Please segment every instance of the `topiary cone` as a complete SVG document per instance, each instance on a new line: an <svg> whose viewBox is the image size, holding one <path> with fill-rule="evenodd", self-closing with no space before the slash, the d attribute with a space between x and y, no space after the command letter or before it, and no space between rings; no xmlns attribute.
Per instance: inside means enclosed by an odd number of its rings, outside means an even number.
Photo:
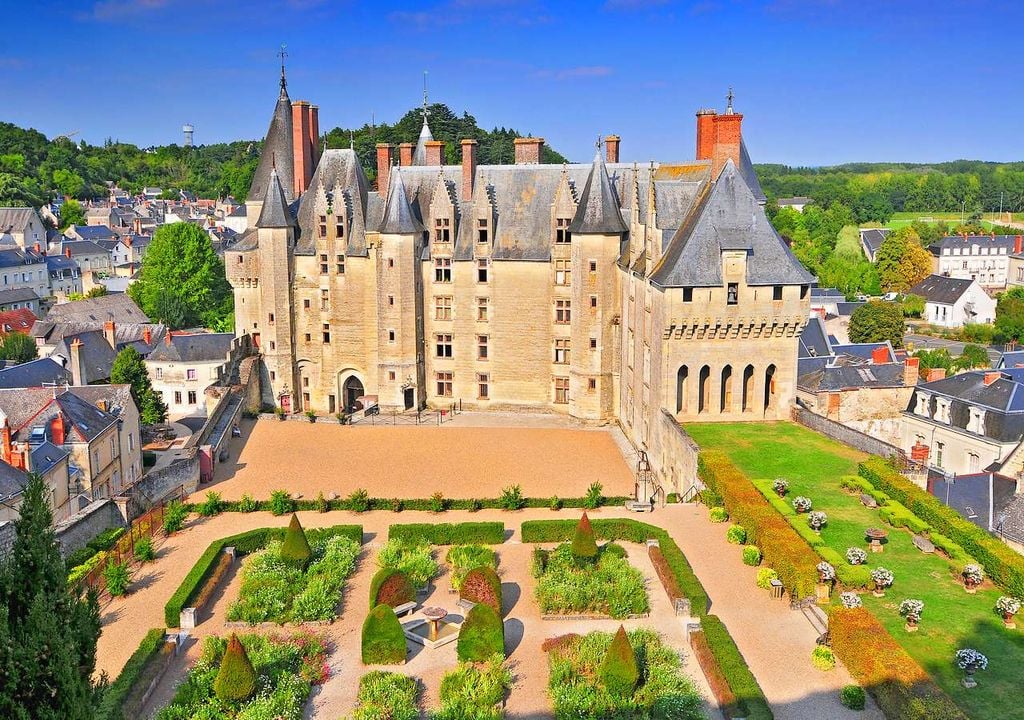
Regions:
<svg viewBox="0 0 1024 720"><path fill-rule="evenodd" d="M286 531L281 549L281 560L304 570L311 558L311 550L305 534L296 514L293 513L288 527Z"/></svg>
<svg viewBox="0 0 1024 720"><path fill-rule="evenodd" d="M223 701L236 702L245 700L252 696L256 687L256 674L244 648L237 636L232 634L229 641L214 683L214 691L217 697Z"/></svg>
<svg viewBox="0 0 1024 720"><path fill-rule="evenodd" d="M599 676L606 689L613 695L624 698L631 697L639 680L639 674L634 651L625 632L624 628L621 624L609 646L604 659L599 669Z"/></svg>
<svg viewBox="0 0 1024 720"><path fill-rule="evenodd" d="M571 547L572 554L577 559L586 562L592 562L597 559L598 551L595 535L586 512L584 512L576 528Z"/></svg>

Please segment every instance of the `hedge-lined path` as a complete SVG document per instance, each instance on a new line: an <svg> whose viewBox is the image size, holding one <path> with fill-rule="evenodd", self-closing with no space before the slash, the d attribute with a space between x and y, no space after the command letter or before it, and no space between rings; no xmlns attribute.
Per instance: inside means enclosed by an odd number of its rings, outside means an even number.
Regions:
<svg viewBox="0 0 1024 720"><path fill-rule="evenodd" d="M621 508L604 508L590 513L595 518L631 517L667 529L687 556L713 601L712 611L722 618L762 687L779 720L801 720L854 717L875 720L873 714L848 714L838 703L838 689L850 680L844 669L822 674L809 664L816 634L801 614L790 611L786 603L770 601L754 584L755 569L742 565L739 548L724 542L725 527L710 524L702 507L677 504L640 517ZM368 606L368 585L375 568L376 548L386 540L388 527L393 523L503 521L513 535L499 549L502 581L517 584L519 596L506 618L507 646L517 679L508 703L509 714L521 718L550 716L546 696L547 660L539 648L545 638L571 631L615 630L619 621L541 621L533 596L533 578L528 574L531 546L519 543L519 525L527 519L578 519L579 510L530 509L511 513L494 510L435 513L378 511L360 514L344 511L298 513L306 528L345 524L362 524L366 545L355 574L347 581L342 619L321 629L334 644L331 655L332 677L314 696L311 705L318 718L333 720L352 708L359 677L368 670L359 661L359 634ZM155 562L138 570L129 595L110 603L103 611L103 632L99 640L97 668L115 677L150 627L163 627L163 606L207 547L213 540L255 528L287 526L288 517L261 513L224 513L214 518L190 517L185 530L166 539ZM674 616L645 551L625 543L632 563L648 576L652 618L626 622L627 627L650 625L663 634L674 647L685 649L683 624ZM237 587L222 592L212 614L201 619L187 653L177 658L150 705L157 708L173 696L173 682L182 678L189 663L197 657L203 637L224 631L223 618L227 603L237 596ZM454 644L433 652L422 650L399 670L425 680L425 706L436 706L440 676L455 665ZM447 594L447 576L435 581L433 596L454 610L455 597ZM687 671L703 692L708 693L703 677L687 650ZM523 636L516 645L516 620L522 625ZM237 586L237 573L228 583ZM273 632L258 628L244 632Z"/></svg>

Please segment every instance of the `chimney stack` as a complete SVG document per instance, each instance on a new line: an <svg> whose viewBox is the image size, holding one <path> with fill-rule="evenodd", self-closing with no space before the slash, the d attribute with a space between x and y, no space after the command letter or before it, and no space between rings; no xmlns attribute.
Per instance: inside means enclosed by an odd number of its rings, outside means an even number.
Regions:
<svg viewBox="0 0 1024 720"><path fill-rule="evenodd" d="M473 186L477 165L477 141L472 139L461 139L462 157L462 201L466 202L471 200L473 195Z"/></svg>
<svg viewBox="0 0 1024 720"><path fill-rule="evenodd" d="M400 166L405 167L411 166L413 163L413 159L415 147L414 143L399 143L399 162Z"/></svg>
<svg viewBox="0 0 1024 720"><path fill-rule="evenodd" d="M916 386L919 378L919 358L915 357L907 357L905 361L903 383L905 387L911 387Z"/></svg>
<svg viewBox="0 0 1024 720"><path fill-rule="evenodd" d="M81 386L87 384L84 382L85 376L81 354L81 348L83 344L80 338L76 337L71 343L70 348L70 359L72 379L72 385L77 386Z"/></svg>
<svg viewBox="0 0 1024 720"><path fill-rule="evenodd" d="M889 352L886 346L873 348L871 354L871 360L872 364L886 364L889 360Z"/></svg>
<svg viewBox="0 0 1024 720"><path fill-rule="evenodd" d="M999 370L995 371L988 371L984 373L983 382L985 386L989 386L997 380L1001 378L1002 374Z"/></svg>
<svg viewBox="0 0 1024 720"><path fill-rule="evenodd" d="M1019 234L1015 236L1014 247L1014 254L1021 254L1024 249L1024 238L1021 237L1023 236Z"/></svg>
<svg viewBox="0 0 1024 720"><path fill-rule="evenodd" d="M171 347L173 343L172 338L172 333L170 329L167 329L165 336L165 343L167 347Z"/></svg>
<svg viewBox="0 0 1024 720"><path fill-rule="evenodd" d="M605 138L606 160L607 163L619 163L619 151L621 138L617 135L609 135Z"/></svg>
<svg viewBox="0 0 1024 720"><path fill-rule="evenodd" d="M104 323L104 336L111 348L116 351L116 326L114 320L109 320Z"/></svg>
<svg viewBox="0 0 1024 720"><path fill-rule="evenodd" d="M385 198L388 191L388 181L393 158L393 145L386 143L379 143L376 145L377 157L377 187L378 193Z"/></svg>
<svg viewBox="0 0 1024 720"><path fill-rule="evenodd" d="M946 378L946 372L945 368L932 368L928 370L926 377L926 382L932 382Z"/></svg>
<svg viewBox="0 0 1024 720"><path fill-rule="evenodd" d="M144 327L142 335L143 341L146 345L152 345L152 329L148 327Z"/></svg>
<svg viewBox="0 0 1024 720"><path fill-rule="evenodd" d="M33 248L35 253L37 254L41 254L42 252L41 244L37 241L34 244Z"/></svg>
<svg viewBox="0 0 1024 720"><path fill-rule="evenodd" d="M715 181L729 159L738 167L740 163L741 127L743 115L729 111L720 115L713 110L700 110L697 114L697 160L712 160L712 180Z"/></svg>
<svg viewBox="0 0 1024 720"><path fill-rule="evenodd" d="M515 164L539 164L541 161L544 139L535 137L527 137L514 139Z"/></svg>
<svg viewBox="0 0 1024 720"><path fill-rule="evenodd" d="M4 416L2 428L2 448L0 448L0 452L2 452L2 458L4 462L11 464L12 446L12 435L9 423L6 417Z"/></svg>
<svg viewBox="0 0 1024 720"><path fill-rule="evenodd" d="M62 446L65 441L65 426L62 414L59 411L56 416L52 419L50 424L51 434L51 441L58 446Z"/></svg>
<svg viewBox="0 0 1024 720"><path fill-rule="evenodd" d="M445 143L442 141L434 140L425 142L425 165L430 166L440 166L444 164L444 147Z"/></svg>
<svg viewBox="0 0 1024 720"><path fill-rule="evenodd" d="M297 196L308 188L315 167L319 141L318 120L318 108L303 100L292 102L293 143L294 153L294 191Z"/></svg>
<svg viewBox="0 0 1024 720"><path fill-rule="evenodd" d="M70 248L65 248L65 249L64 253L66 257L70 258L72 257Z"/></svg>

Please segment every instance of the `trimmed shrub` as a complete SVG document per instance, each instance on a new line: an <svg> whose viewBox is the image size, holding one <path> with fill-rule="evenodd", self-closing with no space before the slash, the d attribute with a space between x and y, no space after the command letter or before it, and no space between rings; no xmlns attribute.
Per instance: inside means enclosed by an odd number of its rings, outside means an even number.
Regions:
<svg viewBox="0 0 1024 720"><path fill-rule="evenodd" d="M817 669L823 671L832 671L835 667L836 661L832 650L827 647L819 645L814 648L811 658L813 666Z"/></svg>
<svg viewBox="0 0 1024 720"><path fill-rule="evenodd" d="M630 697L633 693L639 680L639 673L635 653L627 637L624 627L620 625L609 646L604 659L599 669L599 675L604 686L611 694L623 698Z"/></svg>
<svg viewBox="0 0 1024 720"><path fill-rule="evenodd" d="M429 713L430 720L499 720L505 716L501 704L511 686L513 677L511 671L505 668L502 655L497 655L482 663L459 663L458 667L443 676L440 687L440 708Z"/></svg>
<svg viewBox="0 0 1024 720"><path fill-rule="evenodd" d="M135 716L126 717L124 706L149 661L163 648L165 632L164 628L153 628L145 635L139 646L124 666L120 674L103 694L101 701L95 715L95 720L133 720Z"/></svg>
<svg viewBox="0 0 1024 720"><path fill-rule="evenodd" d="M220 494L212 490L207 492L206 499L197 507L197 512L204 517L210 517L218 515L222 509L222 498Z"/></svg>
<svg viewBox="0 0 1024 720"><path fill-rule="evenodd" d="M256 688L256 673L248 656L237 635L233 633L230 638L214 682L214 692L219 699L226 702L237 702L245 700L252 696Z"/></svg>
<svg viewBox="0 0 1024 720"><path fill-rule="evenodd" d="M741 711L735 717L745 717L749 720L772 720L774 716L762 691L739 650L722 621L716 615L707 615L701 619L702 634L720 671L728 680L729 686Z"/></svg>
<svg viewBox="0 0 1024 720"><path fill-rule="evenodd" d="M732 525L727 531L726 538L729 543L734 544L742 545L746 542L747 534L746 529L739 525Z"/></svg>
<svg viewBox="0 0 1024 720"><path fill-rule="evenodd" d="M457 642L457 655L460 661L483 662L497 654L504 656L504 628L500 615L490 606L482 603L476 605L468 612L460 630Z"/></svg>
<svg viewBox="0 0 1024 720"><path fill-rule="evenodd" d="M479 566L470 570L465 576L462 583L460 594L460 598L479 604L487 605L500 616L502 612L502 605L501 582L494 569L486 566Z"/></svg>
<svg viewBox="0 0 1024 720"><path fill-rule="evenodd" d="M327 500L322 491L320 491L317 496L315 503L315 509L317 512L324 513L328 512L330 508L330 502Z"/></svg>
<svg viewBox="0 0 1024 720"><path fill-rule="evenodd" d="M178 501L173 501L166 506L164 515L163 526L166 534L170 535L181 530L190 511L183 504Z"/></svg>
<svg viewBox="0 0 1024 720"><path fill-rule="evenodd" d="M379 604L384 604L393 608L415 600L416 590L406 574L394 568L380 568L371 580L370 593L370 606L373 607Z"/></svg>
<svg viewBox="0 0 1024 720"><path fill-rule="evenodd" d="M709 514L709 520L713 523L721 523L726 521L729 519L729 515L726 509L721 506L715 506L710 509Z"/></svg>
<svg viewBox="0 0 1024 720"><path fill-rule="evenodd" d="M406 640L400 623L392 608L384 604L379 604L372 609L367 616L362 627L361 648L361 655L363 664L395 664L404 663L406 656Z"/></svg>
<svg viewBox="0 0 1024 720"><path fill-rule="evenodd" d="M134 548L134 558L143 563L152 562L155 558L155 551L151 537L143 537L136 542Z"/></svg>
<svg viewBox="0 0 1024 720"><path fill-rule="evenodd" d="M309 564L312 554L306 535L296 515L292 514L290 522L285 534L281 549L281 560L285 563L304 570Z"/></svg>
<svg viewBox="0 0 1024 720"><path fill-rule="evenodd" d="M572 556L580 563L588 564L596 561L598 554L598 550L596 542L596 538L587 514L584 512L577 526L572 541Z"/></svg>
<svg viewBox="0 0 1024 720"><path fill-rule="evenodd" d="M360 678L357 696L357 705L352 714L352 720L418 720L420 714L416 704L419 690L416 680L404 674L379 670L368 673Z"/></svg>
<svg viewBox="0 0 1024 720"><path fill-rule="evenodd" d="M112 562L107 564L102 573L107 591L112 597L119 597L125 595L131 581L131 573L126 563L116 563Z"/></svg>
<svg viewBox="0 0 1024 720"><path fill-rule="evenodd" d="M499 501L503 509L509 511L514 511L522 509L526 506L526 501L522 493L521 486L517 484L503 488Z"/></svg>
<svg viewBox="0 0 1024 720"><path fill-rule="evenodd" d="M498 561L495 551L489 547L477 544L453 545L446 555L445 560L451 567L450 580L453 589L460 590L466 574L474 568L484 566L496 569Z"/></svg>
<svg viewBox="0 0 1024 720"><path fill-rule="evenodd" d="M462 523L422 523L394 524L389 527L388 540L400 540L413 544L446 545L472 544L495 545L504 542L505 528L503 522L466 522Z"/></svg>
<svg viewBox="0 0 1024 720"><path fill-rule="evenodd" d="M707 680L709 686L716 701L724 716L728 718L746 716L745 710L739 707L736 697L729 686L729 682L719 665L709 646L704 632L693 632L690 638L692 651Z"/></svg>
<svg viewBox="0 0 1024 720"><path fill-rule="evenodd" d="M370 500L368 492L362 488L358 488L351 493L345 501L345 505L346 509L356 512L364 512L370 509Z"/></svg>
<svg viewBox="0 0 1024 720"><path fill-rule="evenodd" d="M769 567L762 567L757 571L756 582L757 587L763 589L770 589L772 581L778 579L778 575L776 571Z"/></svg>
<svg viewBox="0 0 1024 720"><path fill-rule="evenodd" d="M276 490L271 493L269 504L269 508L274 516L280 516L296 510L295 503L289 492L282 490Z"/></svg>
<svg viewBox="0 0 1024 720"><path fill-rule="evenodd" d="M843 706L853 710L864 710L866 703L866 695L864 689L858 685L850 685L843 686L840 692L840 701Z"/></svg>
<svg viewBox="0 0 1024 720"><path fill-rule="evenodd" d="M757 566L761 563L762 556L761 551L755 546L749 545L744 547L742 557L743 563L749 566Z"/></svg>

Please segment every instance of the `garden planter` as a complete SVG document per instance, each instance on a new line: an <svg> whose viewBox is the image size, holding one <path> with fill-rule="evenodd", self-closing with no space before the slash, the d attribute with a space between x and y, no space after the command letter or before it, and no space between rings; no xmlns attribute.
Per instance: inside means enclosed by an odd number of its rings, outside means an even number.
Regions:
<svg viewBox="0 0 1024 720"><path fill-rule="evenodd" d="M784 498L787 493L785 490L777 490L776 493L780 498Z"/></svg>
<svg viewBox="0 0 1024 720"><path fill-rule="evenodd" d="M963 687L969 689L977 687L977 682L974 678L974 669L969 669L965 671L965 675L961 682Z"/></svg>
<svg viewBox="0 0 1024 720"><path fill-rule="evenodd" d="M801 508L796 508L796 512L798 515L803 514L805 514L807 511Z"/></svg>
<svg viewBox="0 0 1024 720"><path fill-rule="evenodd" d="M818 603L827 603L830 597L832 588L831 583L819 582L816 586L816 599Z"/></svg>
<svg viewBox="0 0 1024 720"><path fill-rule="evenodd" d="M1016 625L1014 619L1014 615L1008 613L1003 615L1003 620L1004 626L1008 629L1015 629Z"/></svg>
<svg viewBox="0 0 1024 720"><path fill-rule="evenodd" d="M965 584L965 589L968 594L976 594L977 590L977 585L971 584Z"/></svg>

